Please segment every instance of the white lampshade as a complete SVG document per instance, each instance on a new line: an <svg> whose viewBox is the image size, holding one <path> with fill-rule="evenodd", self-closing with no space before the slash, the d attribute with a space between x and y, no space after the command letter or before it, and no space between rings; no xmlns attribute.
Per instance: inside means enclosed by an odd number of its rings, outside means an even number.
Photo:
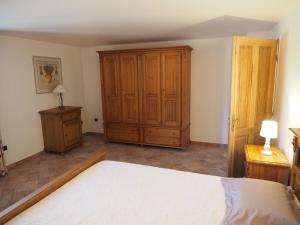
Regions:
<svg viewBox="0 0 300 225"><path fill-rule="evenodd" d="M56 86L56 87L53 91L53 93L57 93L58 94L67 92L65 91L67 90L63 87L64 86L60 84Z"/></svg>
<svg viewBox="0 0 300 225"><path fill-rule="evenodd" d="M262 124L260 132L260 136L267 138L277 138L277 132L278 128L277 123L276 121L268 120L264 120Z"/></svg>

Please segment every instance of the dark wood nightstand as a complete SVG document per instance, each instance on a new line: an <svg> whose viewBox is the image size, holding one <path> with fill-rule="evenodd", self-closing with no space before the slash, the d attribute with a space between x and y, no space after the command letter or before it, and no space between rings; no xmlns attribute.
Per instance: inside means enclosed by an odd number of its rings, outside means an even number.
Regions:
<svg viewBox="0 0 300 225"><path fill-rule="evenodd" d="M290 166L286 157L284 153L279 149L271 146L272 156L266 156L261 154L261 150L263 149L263 146L257 145L245 145L246 165L245 170L245 176L249 178L253 178L273 181L281 183L287 185L289 180Z"/></svg>
<svg viewBox="0 0 300 225"><path fill-rule="evenodd" d="M57 152L63 154L67 150L73 148L82 144L81 109L81 107L65 106L62 108L56 108L40 111L43 132L44 144L44 151L50 151Z"/></svg>

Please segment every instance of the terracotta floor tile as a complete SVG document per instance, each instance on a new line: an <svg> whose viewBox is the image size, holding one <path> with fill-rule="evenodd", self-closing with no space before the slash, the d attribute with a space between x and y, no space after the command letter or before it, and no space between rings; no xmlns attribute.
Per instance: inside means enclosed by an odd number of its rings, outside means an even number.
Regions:
<svg viewBox="0 0 300 225"><path fill-rule="evenodd" d="M105 143L102 135L94 134L86 134L83 139L84 141L82 146L68 152L63 156L51 153L42 153L9 170L8 174L4 177L0 177L0 212L4 209L39 188L71 168L76 164L88 158L97 151L106 151L108 160L120 161L173 169L220 176L226 176L227 168L227 149L223 147L219 147L205 144L191 144L188 149L184 151L180 150L147 146L142 147L136 145L113 143Z"/></svg>

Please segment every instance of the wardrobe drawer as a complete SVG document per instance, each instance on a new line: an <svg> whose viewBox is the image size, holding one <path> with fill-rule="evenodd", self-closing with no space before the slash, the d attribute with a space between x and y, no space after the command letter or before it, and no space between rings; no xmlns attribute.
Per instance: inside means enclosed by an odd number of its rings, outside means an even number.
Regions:
<svg viewBox="0 0 300 225"><path fill-rule="evenodd" d="M172 138L168 137L154 136L146 135L145 138L145 143L148 144L162 145L178 147L180 145L180 141L179 138Z"/></svg>
<svg viewBox="0 0 300 225"><path fill-rule="evenodd" d="M145 128L145 134L148 135L153 136L151 135L155 136L168 137L175 138L179 138L180 136L180 131L177 129L161 128Z"/></svg>
<svg viewBox="0 0 300 225"><path fill-rule="evenodd" d="M78 111L74 111L72 112L64 113L62 116L62 120L65 121L76 119L80 118L79 117L79 113Z"/></svg>
<svg viewBox="0 0 300 225"><path fill-rule="evenodd" d="M139 142L139 131L138 127L126 126L112 125L108 125L107 128L106 133L107 131L107 138L112 140L116 140L128 142Z"/></svg>

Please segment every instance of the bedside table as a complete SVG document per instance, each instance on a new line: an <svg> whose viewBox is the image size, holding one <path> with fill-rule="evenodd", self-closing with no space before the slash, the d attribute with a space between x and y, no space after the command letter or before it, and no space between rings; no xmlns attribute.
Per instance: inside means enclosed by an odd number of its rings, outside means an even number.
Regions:
<svg viewBox="0 0 300 225"><path fill-rule="evenodd" d="M81 115L81 107L69 106L65 106L62 108L56 108L45 110L39 112L41 117L42 126L44 143L44 151L50 151L57 152L63 154L67 150L71 149L82 144L82 138Z"/></svg>
<svg viewBox="0 0 300 225"><path fill-rule="evenodd" d="M289 180L290 166L286 157L280 149L273 147L270 148L273 154L270 156L266 156L261 154L261 150L263 149L263 146L257 145L245 145L246 165L245 170L245 176L249 178L253 178L273 181L281 183L287 185Z"/></svg>

